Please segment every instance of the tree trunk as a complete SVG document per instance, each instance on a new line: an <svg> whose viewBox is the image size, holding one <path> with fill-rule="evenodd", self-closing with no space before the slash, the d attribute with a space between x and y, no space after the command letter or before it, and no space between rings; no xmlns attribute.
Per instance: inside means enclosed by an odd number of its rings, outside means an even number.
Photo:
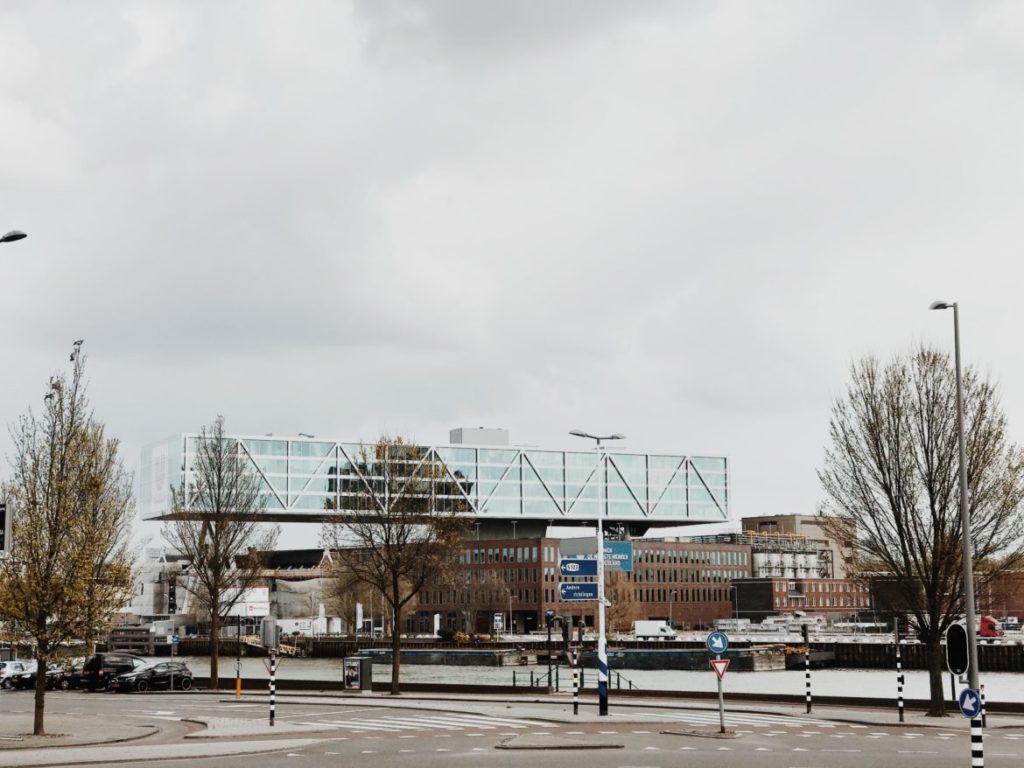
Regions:
<svg viewBox="0 0 1024 768"><path fill-rule="evenodd" d="M35 685L34 708L33 735L40 736L45 735L44 719L45 709L46 675L46 662L41 653L37 652L36 657L37 669L37 673Z"/></svg>
<svg viewBox="0 0 1024 768"><path fill-rule="evenodd" d="M212 690L219 690L219 651L220 627L219 604L213 603L211 607L210 659L210 675L209 688Z"/></svg>
<svg viewBox="0 0 1024 768"><path fill-rule="evenodd" d="M930 697L928 716L937 717L945 717L945 701L943 691L943 674L944 668L942 647L939 640L929 638L927 645L927 651Z"/></svg>

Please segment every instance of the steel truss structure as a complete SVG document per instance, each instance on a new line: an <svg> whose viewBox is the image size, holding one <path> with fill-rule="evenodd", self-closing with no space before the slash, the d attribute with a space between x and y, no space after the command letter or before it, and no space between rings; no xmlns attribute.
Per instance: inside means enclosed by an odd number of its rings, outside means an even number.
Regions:
<svg viewBox="0 0 1024 768"><path fill-rule="evenodd" d="M534 520L557 524L592 524L599 516L598 498L604 499L604 521L644 527L721 522L728 520L728 460L723 457L701 457L655 453L564 451L498 446L441 445L437 446L402 446L402 455L389 457L388 466L405 467L410 488L430 484L430 495L440 503L451 503L478 520ZM381 462L373 458L374 445L311 438L229 435L251 471L261 479L267 521L324 522L353 511L347 502L378 492ZM199 434L183 434L143 448L140 476L140 509L144 520L158 520L173 517L170 487L190 487Z"/></svg>

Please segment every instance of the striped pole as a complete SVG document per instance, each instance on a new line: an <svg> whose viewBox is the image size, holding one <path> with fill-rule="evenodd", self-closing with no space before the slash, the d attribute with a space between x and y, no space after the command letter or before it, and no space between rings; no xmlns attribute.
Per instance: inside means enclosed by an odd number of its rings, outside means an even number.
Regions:
<svg viewBox="0 0 1024 768"><path fill-rule="evenodd" d="M982 683L979 687L981 710L981 720L983 728L987 727L986 709L985 698L984 686Z"/></svg>
<svg viewBox="0 0 1024 768"><path fill-rule="evenodd" d="M579 715L579 654L578 652L573 655L573 668L572 672L573 680L573 711L574 715Z"/></svg>
<svg viewBox="0 0 1024 768"><path fill-rule="evenodd" d="M898 698L898 704L899 722L904 722L905 715L904 712L904 699L903 695L904 681L904 675L902 669L902 664L900 647L897 641L896 650L897 686Z"/></svg>
<svg viewBox="0 0 1024 768"><path fill-rule="evenodd" d="M984 768L983 732L982 719L980 717L971 719L970 729L971 737L971 762L972 768Z"/></svg>
<svg viewBox="0 0 1024 768"><path fill-rule="evenodd" d="M269 686L269 725L274 727L275 723L276 687L276 666L277 662L276 655L276 649L270 648L270 662L269 669L270 673Z"/></svg>
<svg viewBox="0 0 1024 768"><path fill-rule="evenodd" d="M811 714L812 710L811 677L810 667L811 659L811 651L809 637L809 628L807 624L803 624L803 634L805 645L805 677L806 699L806 712Z"/></svg>

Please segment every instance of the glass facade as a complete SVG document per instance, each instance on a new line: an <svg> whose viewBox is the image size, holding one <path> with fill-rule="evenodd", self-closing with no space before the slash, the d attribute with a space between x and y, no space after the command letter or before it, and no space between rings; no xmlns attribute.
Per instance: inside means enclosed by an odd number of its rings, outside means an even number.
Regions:
<svg viewBox="0 0 1024 768"><path fill-rule="evenodd" d="M724 521L728 519L728 465L727 458L658 454L547 450L456 445L452 446L403 446L401 456L390 457L389 465L403 468L410 478L422 479L424 465L431 465L432 496L440 502L456 503L478 519L529 519L568 523L594 521L598 516L599 484L604 486L604 520L657 526ZM232 436L240 456L260 478L268 520L327 519L351 509L350 501L380 486L379 467L371 445L301 438ZM142 454L139 502L143 519L161 519L171 514L171 486L191 485L198 435L186 434L145 447Z"/></svg>

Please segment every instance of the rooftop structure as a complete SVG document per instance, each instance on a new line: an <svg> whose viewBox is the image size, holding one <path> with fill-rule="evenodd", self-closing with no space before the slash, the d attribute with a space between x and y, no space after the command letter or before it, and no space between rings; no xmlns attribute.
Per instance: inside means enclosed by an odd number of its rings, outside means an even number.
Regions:
<svg viewBox="0 0 1024 768"><path fill-rule="evenodd" d="M604 521L621 524L631 533L641 533L651 527L724 522L728 519L728 461L722 457L699 457L680 454L549 450L464 444L407 447L401 459L411 479L430 461L443 469L433 482L432 498L455 503L476 521L528 521L559 525L592 524L598 519L598 484L604 484ZM372 445L315 438L236 435L238 454L260 479L264 494L265 517L268 522L322 522L353 512L352 499L372 491L380 479L375 473ZM198 433L179 435L143 448L140 475L140 512L144 520L165 520L174 516L170 488L192 485Z"/></svg>

